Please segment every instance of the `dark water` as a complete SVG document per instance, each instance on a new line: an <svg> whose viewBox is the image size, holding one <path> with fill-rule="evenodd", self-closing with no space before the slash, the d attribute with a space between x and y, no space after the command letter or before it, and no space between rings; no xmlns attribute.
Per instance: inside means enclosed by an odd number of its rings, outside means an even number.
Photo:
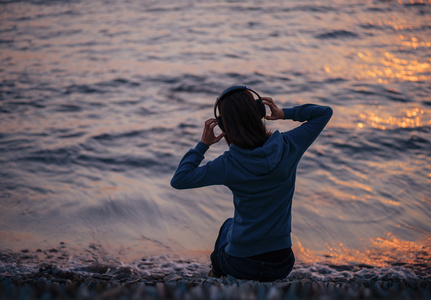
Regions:
<svg viewBox="0 0 431 300"><path fill-rule="evenodd" d="M223 186L176 192L168 184L181 156L200 139L203 122L212 116L212 107L218 93L230 84L246 84L285 107L311 102L331 106L335 114L328 126L300 163L293 209L294 250L302 262L329 260L342 264L354 262L381 264L396 260L414 263L418 255L430 258L431 233L431 5L430 1L218 1L120 1L1 1L0 10L0 250L10 249L14 251L56 245L61 241L80 252L88 249L130 260L143 255L180 253L185 256L206 255L211 250L220 225L233 211L231 195ZM298 124L288 121L266 122L270 129L287 130ZM220 142L207 152L207 159L213 159L228 148Z"/></svg>

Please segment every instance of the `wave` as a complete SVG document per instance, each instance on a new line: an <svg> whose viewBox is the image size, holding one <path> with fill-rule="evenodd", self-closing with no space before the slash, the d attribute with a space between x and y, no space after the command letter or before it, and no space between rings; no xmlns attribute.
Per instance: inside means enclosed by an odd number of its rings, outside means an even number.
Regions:
<svg viewBox="0 0 431 300"><path fill-rule="evenodd" d="M95 86L87 85L71 85L67 87L66 86L64 93L65 94L81 93L85 94L100 93L106 93L107 91L100 89L96 88Z"/></svg>
<svg viewBox="0 0 431 300"><path fill-rule="evenodd" d="M357 38L360 36L359 35L353 32L345 30L332 30L334 31L330 31L316 35L315 34L315 38L320 39L340 39L353 38Z"/></svg>
<svg viewBox="0 0 431 300"><path fill-rule="evenodd" d="M37 171L41 172L46 168L43 166L56 165L62 168L73 165L78 165L87 168L95 168L104 171L124 172L136 169L141 169L144 171L155 174L168 172L172 172L176 163L176 158L170 153L163 153L151 151L146 151L144 155L134 155L98 153L90 154L85 152L77 146L65 148L61 148L52 150L40 150L31 152L26 155L21 155L13 160L16 162L30 162L41 163L41 168ZM19 150L23 150L23 147L18 147Z"/></svg>
<svg viewBox="0 0 431 300"><path fill-rule="evenodd" d="M376 132L372 129L360 132L348 133L349 130L339 128L335 130L338 136L343 136L346 138L340 139L338 138L326 141L334 151L341 151L345 157L356 158L354 163L365 162L372 160L382 161L387 160L397 160L401 157L407 157L416 153L421 153L431 148L431 139L428 138L431 131L431 126L423 126L425 127L407 128L402 128L386 129L380 133ZM314 153L319 157L319 151L310 148L310 153Z"/></svg>

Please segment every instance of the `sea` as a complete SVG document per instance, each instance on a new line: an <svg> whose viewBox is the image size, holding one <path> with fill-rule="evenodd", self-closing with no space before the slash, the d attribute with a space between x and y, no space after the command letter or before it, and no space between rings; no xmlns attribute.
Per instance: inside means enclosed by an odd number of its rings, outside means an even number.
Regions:
<svg viewBox="0 0 431 300"><path fill-rule="evenodd" d="M431 0L273 0L182 0L97 0L87 1L1 0L0 5L0 253L23 253L64 248L69 261L89 257L130 262L156 255L196 258L207 263L221 224L233 214L232 194L226 187L218 186L179 191L170 187L170 180L183 155L200 140L205 120L213 117L213 105L219 93L230 85L245 84L263 96L272 97L281 108L310 103L331 106L335 113L326 128L305 154L298 167L292 215L293 250L300 264L365 265L383 268L396 266L430 268L431 246ZM301 125L290 120L266 121L267 129L286 131ZM223 139L208 150L204 163L229 150ZM52 251L49 259L65 260Z"/></svg>

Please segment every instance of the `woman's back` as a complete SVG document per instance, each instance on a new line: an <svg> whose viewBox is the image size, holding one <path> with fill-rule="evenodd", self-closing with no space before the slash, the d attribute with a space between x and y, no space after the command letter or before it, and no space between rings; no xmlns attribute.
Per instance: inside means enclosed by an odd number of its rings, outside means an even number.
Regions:
<svg viewBox="0 0 431 300"><path fill-rule="evenodd" d="M259 98L262 103L270 107L272 115L264 117L269 120L284 119L306 122L294 129L283 133L277 131L272 134L267 132L258 109L259 102L249 95L242 93L240 97L231 97L215 103L220 109L221 116L206 121L201 141L184 156L171 182L172 186L180 189L201 187L211 185L225 185L232 191L235 210L233 218L226 221L221 228L211 259L216 273L229 274L238 278L273 280L287 275L293 266L294 256L290 249L292 245L291 238L292 202L294 191L297 166L303 154L318 136L332 116L332 109L328 107L308 104L282 110L277 107L271 98ZM224 136L231 149L204 166L199 166L210 145L219 141ZM272 267L265 269L265 262L257 261L256 257L270 257ZM274 265L272 256L267 253L276 253L276 260L284 253L287 257ZM218 123L223 131L221 135L215 136L213 130Z"/></svg>

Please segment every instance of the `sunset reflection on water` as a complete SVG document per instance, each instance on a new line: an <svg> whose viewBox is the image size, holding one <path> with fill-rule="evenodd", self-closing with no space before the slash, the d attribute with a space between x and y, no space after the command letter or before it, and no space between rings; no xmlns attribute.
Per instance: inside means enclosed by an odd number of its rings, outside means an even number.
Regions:
<svg viewBox="0 0 431 300"><path fill-rule="evenodd" d="M361 122L356 123L358 128L363 128L367 126L383 130L393 129L400 128L417 128L431 125L431 110L427 110L418 108L414 108L412 109L408 110L403 109L399 116L391 116L390 113L381 110L377 113L373 111L368 111L364 112L359 115Z"/></svg>
<svg viewBox="0 0 431 300"><path fill-rule="evenodd" d="M375 78L377 79L379 83L387 84L394 81L410 81L414 82L421 81L428 81L431 71L431 58L427 61L420 62L416 59L412 59L410 60L397 58L394 54L387 52L383 53L383 57L372 57L372 53L364 53L360 52L356 55L362 59L364 63L357 66L361 71L357 77L358 79L362 77Z"/></svg>
<svg viewBox="0 0 431 300"><path fill-rule="evenodd" d="M369 240L371 247L365 250L359 249L352 249L347 247L341 243L336 247L326 245L327 252L323 251L318 255L314 252L307 249L299 242L294 245L295 253L299 261L307 264L322 263L337 265L358 264L364 264L375 267L403 266L406 265L419 267L425 270L431 260L431 237L427 237L414 242L410 241L406 241L398 238L392 233L386 233L384 237L376 237Z"/></svg>

